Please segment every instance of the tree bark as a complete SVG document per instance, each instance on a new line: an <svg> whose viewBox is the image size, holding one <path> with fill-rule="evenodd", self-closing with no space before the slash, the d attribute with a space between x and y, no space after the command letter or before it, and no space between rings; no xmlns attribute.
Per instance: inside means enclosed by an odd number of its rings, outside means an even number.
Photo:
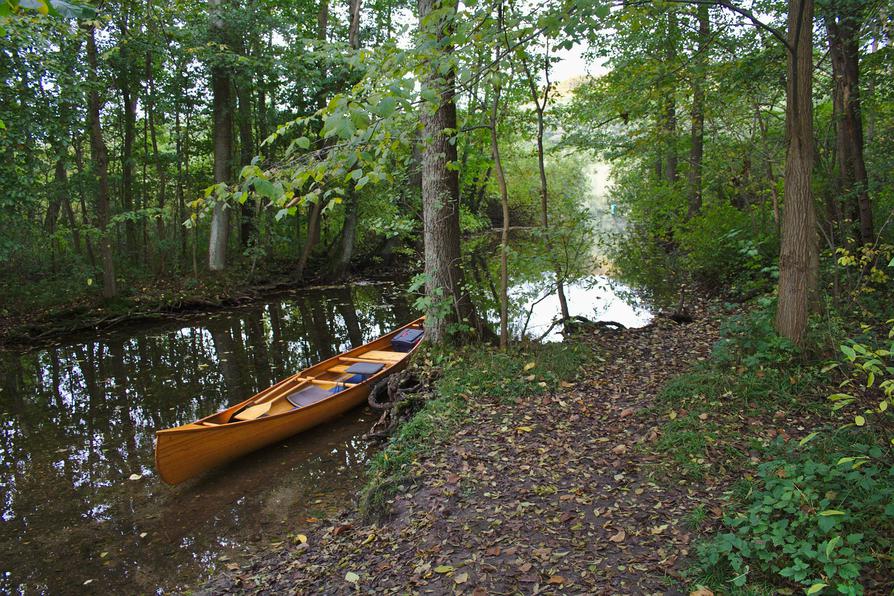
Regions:
<svg viewBox="0 0 894 596"><path fill-rule="evenodd" d="M845 0L836 0L829 8L829 14L825 15L833 78L833 117L836 129L836 144L838 175L842 194L851 202L858 224L858 237L860 244L872 244L875 240L872 208L868 192L868 178L865 164L859 81L859 5Z"/></svg>
<svg viewBox="0 0 894 596"><path fill-rule="evenodd" d="M779 333L799 346L803 342L809 314L815 298L818 272L818 252L815 209L811 185L814 156L812 88L813 73L812 28L814 9L814 0L790 0L788 20L788 49L786 96L786 131L788 143L785 172L781 247L780 251L778 297L776 324Z"/></svg>
<svg viewBox="0 0 894 596"><path fill-rule="evenodd" d="M103 297L110 298L117 296L117 292L114 263L108 227L110 217L108 171L108 155L101 128L101 114L102 102L99 92L100 84L98 73L97 49L95 39L95 27L91 23L88 27L87 52L90 85L88 93L88 112L90 127L91 150L94 174L97 179L96 207L97 211L97 226L100 232L99 244L103 275Z"/></svg>
<svg viewBox="0 0 894 596"><path fill-rule="evenodd" d="M453 135L457 128L457 118L455 100L455 73L452 67L440 68L453 49L445 43L451 31L456 7L450 0L419 0L418 11L422 36L438 44L438 53L428 61L422 79L422 88L436 94L439 99L437 106L422 105L423 148L421 173L424 229L426 294L432 301L425 323L427 340L435 344L448 342L450 326L460 322L472 309L462 288L462 273L460 265L459 188L457 172L447 166L458 159ZM453 8L439 18L431 18L432 13L445 7Z"/></svg>
<svg viewBox="0 0 894 596"><path fill-rule="evenodd" d="M241 166L249 165L254 157L255 152L252 125L252 108L251 101L252 93L251 72L245 71L235 85L238 105L238 123L240 162ZM243 248L248 247L251 239L257 236L257 223L254 218L255 206L255 198L250 198L241 205L240 216L240 242ZM247 54L244 42L241 42L240 52L243 56Z"/></svg>
<svg viewBox="0 0 894 596"><path fill-rule="evenodd" d="M671 80L664 99L664 132L665 154L665 165L664 172L666 181L672 184L678 180L678 164L676 134L677 134L676 95L676 87ZM671 9L668 13L668 24L666 54L666 67L672 70L677 59L677 47L678 27L676 13Z"/></svg>
<svg viewBox="0 0 894 596"><path fill-rule="evenodd" d="M691 143L689 161L688 186L688 216L692 217L700 212L702 204L702 175L704 136L705 85L706 75L708 43L710 32L710 18L709 7L706 3L697 7L698 29L698 43L697 54L694 60L695 72L693 72L691 126Z"/></svg>
<svg viewBox="0 0 894 596"><path fill-rule="evenodd" d="M220 64L213 64L211 71L211 81L213 101L213 125L214 183L225 183L230 177L232 150L232 135L233 121L230 74L228 69ZM223 271L226 266L226 255L229 231L229 210L223 202L216 201L213 208L209 244L208 264L211 271ZM209 17L213 36L219 41L225 43L226 39L225 25L221 11L222 0L209 0Z"/></svg>
<svg viewBox="0 0 894 596"><path fill-rule="evenodd" d="M537 120L537 134L536 138L540 191L540 212L541 226L545 236L546 248L552 261L556 277L556 289L562 320L567 321L571 318L564 290L564 278L561 265L555 254L553 242L549 234L549 222L548 209L549 193L545 167L545 154L544 141L545 125L544 121L545 111L548 102L550 89L549 68L550 63L548 53L544 58L545 86L542 99L537 89L536 82L524 57L520 58L526 77L530 93L535 105Z"/></svg>
<svg viewBox="0 0 894 596"><path fill-rule="evenodd" d="M336 279L343 279L349 270L354 248L354 239L358 217L358 198L354 189L348 188L344 204L345 210L344 221L341 233L339 254L335 259L332 270L332 276ZM362 5L361 0L350 0L350 10L349 43L351 48L356 51L360 48L360 37L359 39L361 9Z"/></svg>
<svg viewBox="0 0 894 596"><path fill-rule="evenodd" d="M500 348L505 351L508 347L509 338L508 329L508 261L510 217L507 186L499 150L497 123L501 88L498 82L494 87L494 94L492 106L490 113L490 131L492 155L501 198L502 218L500 261L501 267L500 304ZM498 9L500 13L500 21L502 27L502 4Z"/></svg>
<svg viewBox="0 0 894 596"><path fill-rule="evenodd" d="M123 114L123 139L121 159L121 207L127 214L134 211L134 147L136 132L137 108L137 93L133 92L132 85L136 87L140 81L134 81L133 68L130 46L126 43L122 43L119 56L120 68L118 75L118 84L120 89ZM125 235L125 252L128 258L133 258L137 255L138 247L136 228L136 223L133 219L129 218L124 221ZM125 17L119 24L122 36L127 41L128 24Z"/></svg>

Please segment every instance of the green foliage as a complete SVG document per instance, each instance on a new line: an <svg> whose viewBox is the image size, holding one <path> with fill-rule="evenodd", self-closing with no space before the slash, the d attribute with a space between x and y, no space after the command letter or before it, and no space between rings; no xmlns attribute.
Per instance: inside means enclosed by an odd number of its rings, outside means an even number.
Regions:
<svg viewBox="0 0 894 596"><path fill-rule="evenodd" d="M880 449L862 446L871 462L856 468L848 462L835 463L836 457L818 459L789 452L787 458L765 462L758 467L759 482L740 508L723 518L725 531L697 548L701 564L707 567L720 567L734 586L742 586L762 577L775 576L774 582L792 582L810 589L821 584L835 589L841 594L861 594L864 588L860 580L861 570L866 563L876 562L894 528L894 466L886 464Z"/></svg>

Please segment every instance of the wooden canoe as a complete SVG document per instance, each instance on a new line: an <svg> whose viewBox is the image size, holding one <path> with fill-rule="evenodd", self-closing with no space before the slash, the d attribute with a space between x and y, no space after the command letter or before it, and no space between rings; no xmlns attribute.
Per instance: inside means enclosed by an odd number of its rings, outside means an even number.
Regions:
<svg viewBox="0 0 894 596"><path fill-rule="evenodd" d="M162 480L169 484L177 484L211 468L325 422L365 402L371 389L379 380L404 368L408 358L420 343L416 342L410 352L392 351L391 339L406 329L422 329L423 317L378 339L301 371L240 403L189 424L157 431L155 456L157 469ZM345 371L359 362L373 368L383 365L380 370L355 383L345 381L359 378Z"/></svg>

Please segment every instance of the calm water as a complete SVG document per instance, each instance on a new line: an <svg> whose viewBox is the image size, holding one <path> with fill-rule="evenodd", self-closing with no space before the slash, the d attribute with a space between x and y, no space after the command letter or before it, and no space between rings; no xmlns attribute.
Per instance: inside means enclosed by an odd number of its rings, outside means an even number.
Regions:
<svg viewBox="0 0 894 596"><path fill-rule="evenodd" d="M361 408L337 420L174 488L162 484L154 473L154 430L185 423L241 400L301 368L380 335L416 316L405 297L391 284L308 290L247 307L193 319L109 333L32 352L0 352L0 592L59 592L134 593L161 592L189 586L224 566L238 565L248 547L269 545L309 526L314 520L350 505L371 449L361 437L375 420L372 411ZM576 286L568 293L576 315L616 320L633 327L647 322L649 314L628 306L604 286ZM547 327L557 308L547 299L539 304L528 326L534 336ZM536 294L536 287L519 285L515 295Z"/></svg>

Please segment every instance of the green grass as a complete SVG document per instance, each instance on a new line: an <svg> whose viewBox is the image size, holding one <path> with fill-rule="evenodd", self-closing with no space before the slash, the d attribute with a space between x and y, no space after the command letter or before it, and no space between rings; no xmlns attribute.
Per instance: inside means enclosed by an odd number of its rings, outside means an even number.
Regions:
<svg viewBox="0 0 894 596"><path fill-rule="evenodd" d="M393 496L412 483L412 465L421 453L433 450L474 414L468 405L486 398L497 399L504 403L513 403L557 389L560 382L574 379L582 365L595 356L589 348L573 341L529 346L502 352L485 346L470 346L452 354L438 353L421 353L415 358L416 362L427 360L443 368L443 374L434 385L435 398L427 401L415 415L398 429L383 449L372 458L368 468L368 481L360 493L360 512L365 518L372 519L386 515Z"/></svg>

